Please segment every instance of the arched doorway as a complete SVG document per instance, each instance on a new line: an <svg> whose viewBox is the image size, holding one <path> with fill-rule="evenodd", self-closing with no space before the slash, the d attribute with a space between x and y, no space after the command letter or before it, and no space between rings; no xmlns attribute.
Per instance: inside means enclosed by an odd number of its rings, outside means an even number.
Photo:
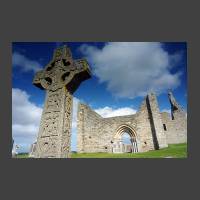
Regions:
<svg viewBox="0 0 200 200"><path fill-rule="evenodd" d="M134 153L138 152L138 148L136 134L133 128L128 125L122 125L117 129L116 133L113 138L112 145L112 152L115 153Z"/></svg>

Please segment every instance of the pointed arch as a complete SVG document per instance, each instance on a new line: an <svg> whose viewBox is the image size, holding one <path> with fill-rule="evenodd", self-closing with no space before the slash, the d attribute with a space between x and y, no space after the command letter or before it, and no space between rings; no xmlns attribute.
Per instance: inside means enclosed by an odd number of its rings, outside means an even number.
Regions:
<svg viewBox="0 0 200 200"><path fill-rule="evenodd" d="M121 153L125 152L123 150L123 145L121 144L122 136L125 133L129 134L130 138L131 138L132 148L132 152L134 153L138 152L137 137L137 135L135 131L131 126L126 124L123 124L121 125L117 128L113 137L113 153Z"/></svg>
<svg viewBox="0 0 200 200"><path fill-rule="evenodd" d="M126 124L121 124L123 125L120 125L117 129L113 138L116 139L122 136L124 132L128 133L129 134L131 138L136 138L137 136L135 131L131 126Z"/></svg>

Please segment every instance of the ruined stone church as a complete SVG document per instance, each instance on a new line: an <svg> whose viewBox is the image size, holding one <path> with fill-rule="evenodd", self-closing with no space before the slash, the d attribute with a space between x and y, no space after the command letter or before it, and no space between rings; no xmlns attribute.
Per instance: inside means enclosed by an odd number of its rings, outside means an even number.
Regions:
<svg viewBox="0 0 200 200"><path fill-rule="evenodd" d="M164 148L173 143L183 143L187 141L187 117L184 111L176 101L170 91L169 98L171 105L171 117L168 113L160 112L155 94L153 93L147 95L137 113L133 115L113 117L109 118L103 118L86 105L79 103L77 125L77 149L79 153L94 152L100 152L117 153L130 152L135 153ZM33 80L33 84L41 89L46 90L46 96L36 143L32 144L30 155L37 158L65 158L70 157L72 112L73 94L82 82L90 78L91 74L88 62L84 59L74 60L70 49L66 46L55 49L52 60L46 65L44 69L36 73ZM122 137L125 132L130 136L130 145L126 145L122 143Z"/></svg>
<svg viewBox="0 0 200 200"><path fill-rule="evenodd" d="M83 153L101 152L116 153L133 152L131 153L143 152L165 148L170 144L184 143L187 142L187 117L186 113L176 101L171 91L168 95L171 106L171 115L166 112L160 112L156 96L154 93L148 94L143 101L139 110L137 113L132 115L104 118L99 115L88 106L80 103L78 109L77 130L77 139L78 141L77 146L78 152ZM122 142L122 137L125 132L130 136L130 145L127 145Z"/></svg>

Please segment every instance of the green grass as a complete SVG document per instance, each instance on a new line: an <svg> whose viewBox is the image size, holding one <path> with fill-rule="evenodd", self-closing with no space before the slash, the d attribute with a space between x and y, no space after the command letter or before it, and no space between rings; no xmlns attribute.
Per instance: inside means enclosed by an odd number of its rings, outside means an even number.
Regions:
<svg viewBox="0 0 200 200"><path fill-rule="evenodd" d="M185 143L183 144L172 144L167 148L166 148L159 150L155 150L143 153L135 153L137 154L129 153L118 154L106 153L72 153L72 158L164 158L168 157L175 158L187 158L187 144ZM28 158L28 154L19 154L18 153L17 158Z"/></svg>
<svg viewBox="0 0 200 200"><path fill-rule="evenodd" d="M185 144L172 144L167 148L166 148L159 150L155 150L143 153L134 153L136 154L130 153L117 154L107 153L76 153L72 154L72 158L163 158L167 157L178 158L186 158L187 156L187 144L183 143Z"/></svg>
<svg viewBox="0 0 200 200"><path fill-rule="evenodd" d="M28 155L28 153L21 153L17 155L16 158L29 158Z"/></svg>

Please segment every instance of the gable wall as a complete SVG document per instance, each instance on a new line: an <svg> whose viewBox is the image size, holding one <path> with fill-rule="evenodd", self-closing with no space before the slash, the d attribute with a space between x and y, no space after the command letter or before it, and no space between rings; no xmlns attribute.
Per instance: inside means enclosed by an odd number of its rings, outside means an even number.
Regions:
<svg viewBox="0 0 200 200"><path fill-rule="evenodd" d="M122 125L128 125L134 129L136 133L138 148L140 152L152 150L154 149L154 145L152 135L151 129L146 102L144 101L139 110L135 115L121 116L117 117L103 118L94 111L88 106L83 104L79 104L78 115L78 126L77 124L78 132L78 143L77 148L78 152L112 152L112 144L113 138L116 133L118 128Z"/></svg>

